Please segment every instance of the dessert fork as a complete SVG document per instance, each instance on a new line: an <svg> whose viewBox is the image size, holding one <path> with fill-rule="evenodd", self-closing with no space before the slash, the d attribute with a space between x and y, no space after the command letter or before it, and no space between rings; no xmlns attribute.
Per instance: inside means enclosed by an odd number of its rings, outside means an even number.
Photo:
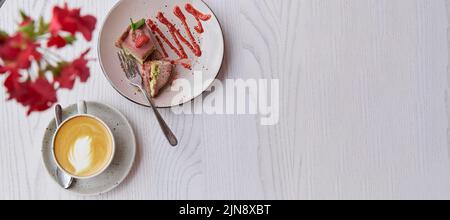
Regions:
<svg viewBox="0 0 450 220"><path fill-rule="evenodd" d="M143 87L143 81L142 77L140 73L140 69L135 59L127 54L123 51L119 51L118 55L120 62L121 68L122 68L131 84L139 89L144 95L148 100L153 111L161 128L163 132L170 144L174 147L178 145L178 141L176 137L166 123L155 106L155 105L152 99Z"/></svg>

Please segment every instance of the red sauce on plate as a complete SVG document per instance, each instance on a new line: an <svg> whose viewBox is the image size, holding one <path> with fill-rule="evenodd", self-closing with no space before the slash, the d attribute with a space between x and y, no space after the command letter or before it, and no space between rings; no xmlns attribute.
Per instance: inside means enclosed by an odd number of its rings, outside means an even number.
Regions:
<svg viewBox="0 0 450 220"><path fill-rule="evenodd" d="M168 54L165 48L164 47L164 46L160 38L161 37L159 37L155 35L155 37L158 43L159 44L162 51L162 53L165 58L168 57Z"/></svg>
<svg viewBox="0 0 450 220"><path fill-rule="evenodd" d="M192 51L194 50L192 46L181 34L179 30L179 29L176 28L174 24L167 19L162 12L159 12L157 16L157 19L168 28L173 40L174 40L176 44L178 47L179 53L181 54L180 58L183 59L188 58L188 57L181 43L182 42L188 46Z"/></svg>
<svg viewBox="0 0 450 220"><path fill-rule="evenodd" d="M211 15L207 15L202 13L193 7L191 3L190 5L189 3L185 5L185 10L193 16L197 21L198 25L195 27L194 28L199 34L204 33L204 29L201 21L206 21L210 20L212 16Z"/></svg>
<svg viewBox="0 0 450 220"><path fill-rule="evenodd" d="M180 60L168 60L174 65L180 65L187 69L191 70L192 68L192 66L190 62L182 59L178 59Z"/></svg>
<svg viewBox="0 0 450 220"><path fill-rule="evenodd" d="M174 23L171 22L162 12L158 12L156 17L159 22L168 28L170 34L175 45L170 41L168 37L164 34L155 22L151 19L147 19L147 24L152 31L154 36L160 47L165 58L168 58L168 54L165 48L164 43L166 43L170 49L176 53L179 58L178 60L170 61L175 65L181 65L187 69L191 69L192 65L188 62L184 61L189 58L183 46L183 44L189 48L195 56L200 57L202 56L202 52L201 48L199 44L196 40L187 22L187 19L182 10L179 6L176 6L173 11L174 15L179 18L188 36L189 40L184 37ZM197 20L198 24L194 29L200 34L204 33L204 29L202 25L202 21L207 21L211 19L211 15L204 14L196 9L190 4L185 4L185 10L190 14Z"/></svg>
<svg viewBox="0 0 450 220"><path fill-rule="evenodd" d="M157 23L153 22L150 18L149 20L148 18L147 23L155 35L156 36L155 32L159 35L170 48L181 58L183 57L183 55L169 40L156 24ZM161 48L165 51L164 47L162 44L162 42L157 42L160 43ZM165 53L166 55L167 53L167 52ZM162 53L164 54L164 52Z"/></svg>
<svg viewBox="0 0 450 220"><path fill-rule="evenodd" d="M181 7L176 6L174 9L174 14L179 18L182 23L184 27L186 32L187 32L189 37L192 44L192 45L187 42L184 43L190 44L187 46L190 47L193 53L198 57L199 57L203 54L199 45L196 41L187 23L186 18L185 16L180 8Z"/></svg>

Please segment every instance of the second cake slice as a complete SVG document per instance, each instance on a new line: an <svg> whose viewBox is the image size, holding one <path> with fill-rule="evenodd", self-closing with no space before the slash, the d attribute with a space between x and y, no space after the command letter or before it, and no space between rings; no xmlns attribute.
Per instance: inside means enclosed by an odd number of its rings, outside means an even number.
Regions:
<svg viewBox="0 0 450 220"><path fill-rule="evenodd" d="M151 97L157 97L161 89L165 87L170 80L172 74L173 66L170 61L165 61L159 60L161 61L151 61L144 63L143 68L143 72L144 84L147 91Z"/></svg>

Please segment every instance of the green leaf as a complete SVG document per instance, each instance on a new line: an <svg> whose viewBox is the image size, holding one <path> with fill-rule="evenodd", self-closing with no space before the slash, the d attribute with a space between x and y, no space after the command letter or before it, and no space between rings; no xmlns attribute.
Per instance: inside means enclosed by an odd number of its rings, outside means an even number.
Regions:
<svg viewBox="0 0 450 220"><path fill-rule="evenodd" d="M135 23L133 22L132 18L130 18L131 24L131 28L134 32L135 31L139 29L144 25L145 25L145 19L142 19Z"/></svg>
<svg viewBox="0 0 450 220"><path fill-rule="evenodd" d="M135 24L136 25L136 29L140 29L144 24L145 26L145 19L142 19Z"/></svg>
<svg viewBox="0 0 450 220"><path fill-rule="evenodd" d="M77 40L75 36L73 35L69 35L65 37L63 37L67 43L68 44L72 45L70 44L72 44Z"/></svg>
<svg viewBox="0 0 450 220"><path fill-rule="evenodd" d="M30 22L29 24L20 28L20 29L18 30L27 36L32 39L35 39L36 37L35 28L35 24L34 22Z"/></svg>
<svg viewBox="0 0 450 220"><path fill-rule="evenodd" d="M140 29L144 24L145 26L145 19L142 19L135 24L136 25L136 29Z"/></svg>
<svg viewBox="0 0 450 220"><path fill-rule="evenodd" d="M56 77L60 76L62 70L65 65L67 65L67 63L65 62L58 62L55 66L48 64L47 68L46 66L46 71L50 71L54 77Z"/></svg>
<svg viewBox="0 0 450 220"><path fill-rule="evenodd" d="M30 18L29 17L23 10L18 11L20 12L20 14L22 21L24 21Z"/></svg>
<svg viewBox="0 0 450 220"><path fill-rule="evenodd" d="M47 32L48 34L49 24L45 22L43 17L41 16L39 19L38 23L38 27L37 34L39 36L45 35Z"/></svg>
<svg viewBox="0 0 450 220"><path fill-rule="evenodd" d="M10 35L8 33L2 30L0 30L0 37L7 37Z"/></svg>
<svg viewBox="0 0 450 220"><path fill-rule="evenodd" d="M0 42L1 42L7 39L9 36L7 32L0 30Z"/></svg>
<svg viewBox="0 0 450 220"><path fill-rule="evenodd" d="M136 29L135 23L134 23L132 18L130 18L131 25L130 25L132 30L135 31Z"/></svg>
<svg viewBox="0 0 450 220"><path fill-rule="evenodd" d="M35 22L22 10L19 11L22 20L21 22L22 24L20 25L24 25L19 28L19 31L26 35L26 36L30 38L35 39L36 35L35 30Z"/></svg>

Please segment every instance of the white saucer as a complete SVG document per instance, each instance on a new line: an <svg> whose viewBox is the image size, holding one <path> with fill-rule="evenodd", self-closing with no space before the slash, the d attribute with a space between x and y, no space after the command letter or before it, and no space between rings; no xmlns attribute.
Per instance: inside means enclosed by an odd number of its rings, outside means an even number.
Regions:
<svg viewBox="0 0 450 220"><path fill-rule="evenodd" d="M115 137L116 147L116 152L111 166L101 175L92 179L84 180L76 180L73 185L68 191L82 195L99 195L107 192L118 186L128 175L134 163L136 152L136 139L132 128L127 119L118 111L106 105L94 102L87 102L88 113L98 117L106 123L112 131ZM47 128L43 138L42 153L43 161L46 168L53 180L55 180L55 186L58 186L55 171L57 167L52 155L52 147L51 145L56 126L55 124L55 120L53 119ZM75 104L63 110L63 120L77 113L77 108Z"/></svg>

